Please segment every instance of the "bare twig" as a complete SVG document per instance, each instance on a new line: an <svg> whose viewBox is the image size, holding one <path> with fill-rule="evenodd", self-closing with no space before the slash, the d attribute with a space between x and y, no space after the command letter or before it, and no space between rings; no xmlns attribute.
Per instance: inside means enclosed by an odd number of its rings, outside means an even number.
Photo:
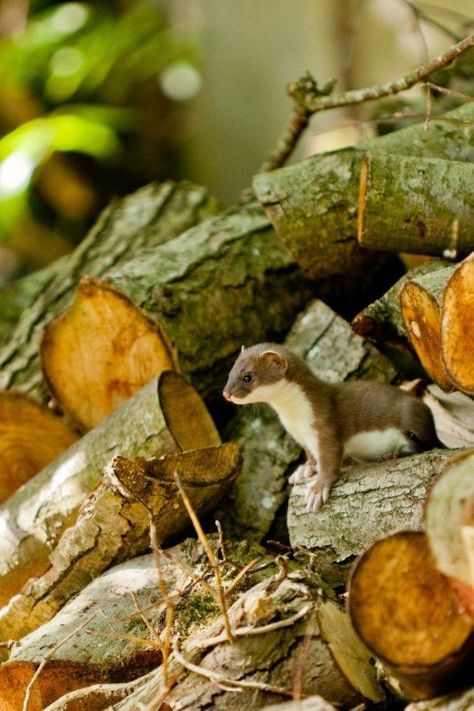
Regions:
<svg viewBox="0 0 474 711"><path fill-rule="evenodd" d="M311 642L313 638L313 634L309 633L305 635L301 650L293 677L293 699L297 700L301 700L303 693L303 682L304 672L309 652Z"/></svg>
<svg viewBox="0 0 474 711"><path fill-rule="evenodd" d="M422 85L428 87L431 89L444 94L453 98L456 98L468 102L474 102L474 97L457 90L452 89L435 84L431 82L426 82Z"/></svg>
<svg viewBox="0 0 474 711"><path fill-rule="evenodd" d="M144 615L144 611L140 608L136 594L133 591L130 593L134 604L135 609L138 615L147 628L150 634L150 639L154 642L159 642L159 635L149 621Z"/></svg>
<svg viewBox="0 0 474 711"><path fill-rule="evenodd" d="M67 642L90 623L96 616L97 612L73 629L66 637L65 637L51 648L45 655L32 677L26 688L22 709L22 711L27 711L33 687L41 673L47 663L61 646Z"/></svg>
<svg viewBox="0 0 474 711"><path fill-rule="evenodd" d="M234 640L228 614L226 599L222 583L219 564L206 536L189 498L182 485L178 474L176 471L174 477L184 504L193 524L199 539L209 560L210 565L214 573L221 611L223 616L227 639L232 642Z"/></svg>
<svg viewBox="0 0 474 711"><path fill-rule="evenodd" d="M311 604L308 604L292 616L288 618L264 625L260 626L247 626L238 628L232 631L235 637L255 636L267 633L290 626L305 616L311 609ZM191 646L201 649L207 648L226 641L226 635L220 634L197 642Z"/></svg>
<svg viewBox="0 0 474 711"><path fill-rule="evenodd" d="M209 669L206 669L190 662L182 655L176 639L173 650L175 659L184 667L189 670L207 678L219 685L223 685L228 688L233 690L242 689L255 689L277 694L292 698L292 691L281 687L277 687L266 684L262 682L246 681L231 679Z"/></svg>
<svg viewBox="0 0 474 711"><path fill-rule="evenodd" d="M216 520L215 523L218 533L218 547L221 553L222 558L222 562L227 562L227 558L225 546L224 537L222 526L219 520Z"/></svg>
<svg viewBox="0 0 474 711"><path fill-rule="evenodd" d="M226 596L229 596L245 576L260 560L260 558L255 558L244 566L235 577L225 592Z"/></svg>
<svg viewBox="0 0 474 711"><path fill-rule="evenodd" d="M296 105L292 112L289 122L270 157L260 168L260 172L267 172L284 165L297 144L312 115L326 110L356 105L388 96L394 95L409 89L418 83L428 78L433 72L450 64L458 57L474 45L474 33L472 33L430 62L419 66L407 74L395 81L384 84L348 91L332 95L331 93L334 83L329 83L324 89L319 89L315 80L309 72L305 72L299 80L290 84L287 89L288 93L294 100Z"/></svg>

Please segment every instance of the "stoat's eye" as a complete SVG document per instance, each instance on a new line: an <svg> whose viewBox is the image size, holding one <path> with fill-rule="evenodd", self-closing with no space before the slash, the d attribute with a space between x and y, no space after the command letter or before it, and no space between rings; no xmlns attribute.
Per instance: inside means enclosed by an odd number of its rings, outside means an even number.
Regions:
<svg viewBox="0 0 474 711"><path fill-rule="evenodd" d="M247 374L243 376L243 381L246 383L250 383L252 380L253 379L251 374Z"/></svg>

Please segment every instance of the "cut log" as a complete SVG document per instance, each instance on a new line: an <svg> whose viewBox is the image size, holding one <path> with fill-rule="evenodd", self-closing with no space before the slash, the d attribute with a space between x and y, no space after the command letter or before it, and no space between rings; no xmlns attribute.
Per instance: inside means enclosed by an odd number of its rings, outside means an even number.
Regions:
<svg viewBox="0 0 474 711"><path fill-rule="evenodd" d="M441 324L443 293L447 282L453 271L452 266L419 276L413 277L406 281L399 293L401 311L407 334L424 368L430 377L445 391L453 390L453 383L444 365L441 355Z"/></svg>
<svg viewBox="0 0 474 711"><path fill-rule="evenodd" d="M472 681L472 665L474 661L474 631L471 623L458 609L456 600L446 580L435 567L425 535L419 532L402 531L377 542L361 556L351 576L349 591L349 611L356 631L372 653L381 660L401 683L403 691L412 699L421 699L458 689Z"/></svg>
<svg viewBox="0 0 474 711"><path fill-rule="evenodd" d="M169 241L191 226L205 219L217 211L216 200L210 196L206 188L185 182L177 183L168 181L164 183L153 183L122 199L114 201L102 213L94 226L73 253L28 278L28 282L19 289L25 295L17 298L18 307L22 310L29 306L20 316L17 326L0 354L0 387L5 389L14 387L35 395L43 401L47 398L38 356L40 338L47 322L62 311L72 300L75 287L83 275L101 277L106 271L127 261L145 248L149 249Z"/></svg>
<svg viewBox="0 0 474 711"><path fill-rule="evenodd" d="M357 236L359 244L367 249L377 249L389 251L440 256L453 259L468 255L474 249L474 202L471 189L474 178L474 168L471 163L408 155L373 154L368 152L363 157L360 169Z"/></svg>
<svg viewBox="0 0 474 711"><path fill-rule="evenodd" d="M43 574L48 567L48 554L53 550L65 528L73 523L84 498L101 480L103 468L116 454L148 457L190 449L217 445L220 440L214 425L203 403L192 387L178 374L167 371L156 381L152 382L96 428L90 432L28 482L0 507L0 522L2 533L0 541L0 602L4 604L15 594L30 577Z"/></svg>
<svg viewBox="0 0 474 711"><path fill-rule="evenodd" d="M107 285L99 286L95 280L85 277L80 281L75 300L65 312L48 324L41 342L40 351L43 373L49 389L59 407L83 432L92 429L145 385L165 370L177 369L177 359L160 326L138 310L128 298L117 290Z"/></svg>
<svg viewBox="0 0 474 711"><path fill-rule="evenodd" d="M76 522L66 530L49 556L49 569L40 577L30 579L0 612L0 641L19 639L52 618L63 605L108 567L145 551L150 546L149 515L154 519L157 545L170 536L175 536L189 526L189 518L174 480L174 475L178 474L195 510L199 514L212 509L241 469L241 454L238 445L229 443L213 447L189 451L153 460L117 458L106 468L104 480L84 502Z"/></svg>
<svg viewBox="0 0 474 711"><path fill-rule="evenodd" d="M278 233L304 271L314 278L329 274L347 271L350 266L365 256L357 242L357 211L359 194L360 164L364 152L441 158L446 160L474 162L473 106L467 104L445 115L445 120L433 120L427 132L423 123L361 143L355 150L344 150L312 157L291 166L257 175L254 179L255 193L271 219ZM444 244L439 254L446 248Z"/></svg>
<svg viewBox="0 0 474 711"><path fill-rule="evenodd" d="M474 619L474 568L472 554L472 537L474 533L474 450L471 449L448 460L442 474L432 487L426 505L425 518L428 540L437 567L449 580L463 609Z"/></svg>
<svg viewBox="0 0 474 711"><path fill-rule="evenodd" d="M225 534L231 538L261 541L268 534L276 513L288 496L288 477L296 467L301 454L301 448L285 431L278 418L270 408L264 407L263 411L255 412L246 408L237 408L237 414L225 431L225 439L239 442L243 448L244 458L243 471L233 485L228 497L218 509L217 518L223 523ZM391 363L368 342L353 333L348 323L321 301L313 300L297 318L285 342L295 353L304 359L318 377L327 382L339 382L350 379L366 379L389 383L397 374Z"/></svg>
<svg viewBox="0 0 474 711"><path fill-rule="evenodd" d="M23 394L8 391L0 393L0 502L2 502L65 450L69 448L78 438L78 433L66 424L60 417Z"/></svg>
<svg viewBox="0 0 474 711"><path fill-rule="evenodd" d="M431 258L407 272L380 298L363 309L352 321L352 328L357 334L374 340L383 342L388 340L396 342L409 343L407 333L400 308L399 293L406 282L424 275L448 267L449 261Z"/></svg>
<svg viewBox="0 0 474 711"><path fill-rule="evenodd" d="M442 344L442 359L448 375L456 387L467 394L474 395L474 368L472 354L472 345L474 341L474 253L455 268L446 285L444 296L441 322Z"/></svg>
<svg viewBox="0 0 474 711"><path fill-rule="evenodd" d="M422 525L424 501L432 481L441 471L445 463L454 454L449 450L434 450L421 454L381 463L363 464L344 468L339 479L332 490L330 499L317 515L307 510L305 498L305 484L294 486L290 496L288 514L288 526L292 548L301 547L312 550L312 557L326 579L333 584L344 584L350 564L368 545L387 535L404 528L421 529Z"/></svg>

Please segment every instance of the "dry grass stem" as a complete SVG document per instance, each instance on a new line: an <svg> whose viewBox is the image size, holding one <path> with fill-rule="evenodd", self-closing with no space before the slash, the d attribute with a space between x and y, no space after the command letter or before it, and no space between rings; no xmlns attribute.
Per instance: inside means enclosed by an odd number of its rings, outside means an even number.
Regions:
<svg viewBox="0 0 474 711"><path fill-rule="evenodd" d="M218 561L211 547L198 518L194 510L190 500L185 491L182 485L178 474L175 472L174 478L186 509L190 517L199 539L208 558L211 567L214 573L219 600L220 608L223 616L225 629L228 640L232 642L234 639L229 619L225 594L222 583Z"/></svg>

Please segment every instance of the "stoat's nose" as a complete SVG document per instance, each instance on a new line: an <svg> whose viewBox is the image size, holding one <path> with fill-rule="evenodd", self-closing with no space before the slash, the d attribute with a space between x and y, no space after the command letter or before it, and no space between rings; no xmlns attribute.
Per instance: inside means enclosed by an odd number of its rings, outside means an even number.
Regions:
<svg viewBox="0 0 474 711"><path fill-rule="evenodd" d="M231 396L231 391L229 390L224 389L223 393L223 397L227 400L230 400Z"/></svg>

